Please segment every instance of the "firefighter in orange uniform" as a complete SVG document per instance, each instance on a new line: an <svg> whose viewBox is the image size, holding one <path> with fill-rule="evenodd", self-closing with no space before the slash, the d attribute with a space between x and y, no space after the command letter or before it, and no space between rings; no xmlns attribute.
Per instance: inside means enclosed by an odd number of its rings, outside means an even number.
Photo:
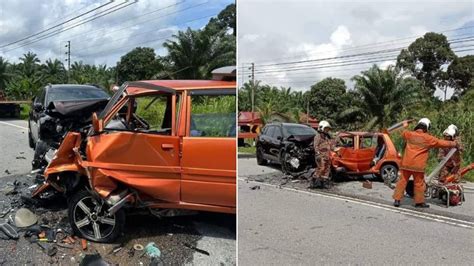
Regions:
<svg viewBox="0 0 474 266"><path fill-rule="evenodd" d="M458 182L460 179L459 173L462 160L461 153L463 149L460 139L458 129L455 125L451 124L443 133L444 139L446 140L453 141L455 140L458 144L459 147L449 160L446 163L440 171L439 176L439 182L444 183L446 178L451 175L455 175ZM450 152L450 148L440 148L438 154L438 159L441 160Z"/></svg>
<svg viewBox="0 0 474 266"><path fill-rule="evenodd" d="M323 120L324 121L319 122L318 131L314 139L313 143L315 152L316 168L314 173L311 179L309 188L329 188L329 177L331 165L330 158L330 152L334 147L334 142L329 134L330 129L331 131L331 126L328 122Z"/></svg>
<svg viewBox="0 0 474 266"><path fill-rule="evenodd" d="M430 127L431 121L427 118L422 118L413 131L403 130L402 136L406 143L405 149L401 163L401 175L399 180L397 183L393 196L395 208L400 206L400 201L403 197L408 180L412 175L414 179L414 195L415 207L426 208L430 207L425 202L424 194L425 190L424 172L429 155L429 150L433 148L448 148L457 147L457 143L453 141L449 141L438 139L427 133ZM404 124L405 128L408 124Z"/></svg>

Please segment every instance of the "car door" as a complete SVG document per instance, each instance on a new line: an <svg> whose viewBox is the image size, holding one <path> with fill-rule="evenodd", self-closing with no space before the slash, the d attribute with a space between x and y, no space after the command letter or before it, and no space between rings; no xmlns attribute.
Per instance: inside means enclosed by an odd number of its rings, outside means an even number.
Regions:
<svg viewBox="0 0 474 266"><path fill-rule="evenodd" d="M162 101L154 101L156 95L140 97L126 97L122 102L127 104L127 112L126 117L127 129L119 129L108 126L107 122L114 120L106 121L104 133L89 137L87 152L88 160L106 177L115 179L138 191L147 195L155 200L175 203L179 203L180 199L181 170L180 163L180 140L175 127L176 116L175 109L180 95L166 93L160 96L166 99ZM106 190L110 187L108 178L96 178L93 182L96 190ZM148 128L137 127L138 121L134 119L135 115L149 124ZM106 117L123 117L118 111L124 110L121 105L113 109L117 112ZM131 123L135 123L134 128L130 127ZM155 119L159 115L163 116Z"/></svg>
<svg viewBox="0 0 474 266"><path fill-rule="evenodd" d="M43 86L40 90L32 103L29 120L30 118L30 128L32 136L33 139L35 143L38 141L39 137L39 119L43 112L42 110L35 110L35 105L39 104L43 107L43 111L45 107L45 98L46 90Z"/></svg>
<svg viewBox="0 0 474 266"><path fill-rule="evenodd" d="M345 167L348 172L356 172L358 168L356 155L355 144L357 140L357 135L348 134L346 135L338 136L336 140L336 144L339 149L337 153L337 157L334 158L338 163Z"/></svg>
<svg viewBox="0 0 474 266"><path fill-rule="evenodd" d="M358 171L360 172L364 172L368 171L371 167L370 164L373 158L374 158L376 145L377 143L377 139L375 135L369 134L371 135L365 135L359 136L359 148L356 153Z"/></svg>
<svg viewBox="0 0 474 266"><path fill-rule="evenodd" d="M280 156L282 144L283 137L282 126L275 126L275 129L273 133L271 147L271 153L275 158L275 160L279 161L281 160Z"/></svg>
<svg viewBox="0 0 474 266"><path fill-rule="evenodd" d="M236 125L235 99L236 91L232 89L192 90L187 94L186 119L187 123L185 133L182 142L182 157L181 164L182 168L181 201L188 203L210 205L234 208L236 207Z"/></svg>
<svg viewBox="0 0 474 266"><path fill-rule="evenodd" d="M274 132L276 127L273 125L269 125L268 127L267 125L265 132L262 137L263 145L262 145L264 153L266 158L273 159L271 152L271 148L273 135Z"/></svg>

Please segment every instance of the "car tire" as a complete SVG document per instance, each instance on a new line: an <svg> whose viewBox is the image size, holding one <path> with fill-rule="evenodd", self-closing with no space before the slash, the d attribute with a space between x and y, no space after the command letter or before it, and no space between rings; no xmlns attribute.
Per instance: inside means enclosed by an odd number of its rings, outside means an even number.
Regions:
<svg viewBox="0 0 474 266"><path fill-rule="evenodd" d="M68 216L70 224L75 234L82 238L95 242L107 243L115 240L122 233L125 223L125 213L123 209L119 209L113 216L107 216L104 212L108 209L108 205L104 203L102 199L98 199L89 192L85 190L79 190L71 197L68 203ZM103 205L102 209L96 211L99 205Z"/></svg>
<svg viewBox="0 0 474 266"><path fill-rule="evenodd" d="M33 170L41 168L43 165L44 167L44 159L41 157L45 155L48 150L49 146L47 143L41 140L38 140L38 141L35 145L33 160L32 164L33 168Z"/></svg>
<svg viewBox="0 0 474 266"><path fill-rule="evenodd" d="M263 158L263 152L261 147L259 146L257 146L256 150L256 154L257 164L259 165L263 165L261 166L267 165L267 160Z"/></svg>
<svg viewBox="0 0 474 266"><path fill-rule="evenodd" d="M31 132L30 124L28 121L28 136L29 146L30 148L35 149L35 145Z"/></svg>
<svg viewBox="0 0 474 266"><path fill-rule="evenodd" d="M380 175L380 177L383 181L387 179L392 183L396 182L398 179L398 168L396 165L392 164L386 164L381 167L379 175Z"/></svg>

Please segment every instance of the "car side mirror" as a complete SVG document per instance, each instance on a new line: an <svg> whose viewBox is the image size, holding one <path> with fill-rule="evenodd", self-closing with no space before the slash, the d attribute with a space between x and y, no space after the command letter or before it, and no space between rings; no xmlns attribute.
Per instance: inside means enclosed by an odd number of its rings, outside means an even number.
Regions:
<svg viewBox="0 0 474 266"><path fill-rule="evenodd" d="M41 103L34 103L33 106L34 111L37 112L41 112L43 109L43 107Z"/></svg>
<svg viewBox="0 0 474 266"><path fill-rule="evenodd" d="M94 131L94 133L98 133L102 131L103 129L103 120L98 118L98 117L96 112L94 112L92 116L92 127Z"/></svg>

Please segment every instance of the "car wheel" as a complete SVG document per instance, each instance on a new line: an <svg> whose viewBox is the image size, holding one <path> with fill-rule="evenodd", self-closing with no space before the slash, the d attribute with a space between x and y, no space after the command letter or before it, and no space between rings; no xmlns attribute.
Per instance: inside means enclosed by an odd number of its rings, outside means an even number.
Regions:
<svg viewBox="0 0 474 266"><path fill-rule="evenodd" d="M69 221L74 232L79 236L88 240L96 242L110 242L116 239L122 231L125 223L125 214L123 209L118 210L114 215L107 215L108 206L102 199L98 199L85 190L80 190L72 196L68 204L68 211Z"/></svg>
<svg viewBox="0 0 474 266"><path fill-rule="evenodd" d="M387 180L391 182L392 183L396 182L398 178L398 169L395 165L391 164L385 164L380 170L380 176L384 181Z"/></svg>
<svg viewBox="0 0 474 266"><path fill-rule="evenodd" d="M267 165L267 160L263 158L263 151L261 147L259 146L257 146L256 151L257 164L260 165Z"/></svg>
<svg viewBox="0 0 474 266"><path fill-rule="evenodd" d="M28 136L29 144L30 148L35 149L35 145L31 132L30 123L28 123Z"/></svg>

